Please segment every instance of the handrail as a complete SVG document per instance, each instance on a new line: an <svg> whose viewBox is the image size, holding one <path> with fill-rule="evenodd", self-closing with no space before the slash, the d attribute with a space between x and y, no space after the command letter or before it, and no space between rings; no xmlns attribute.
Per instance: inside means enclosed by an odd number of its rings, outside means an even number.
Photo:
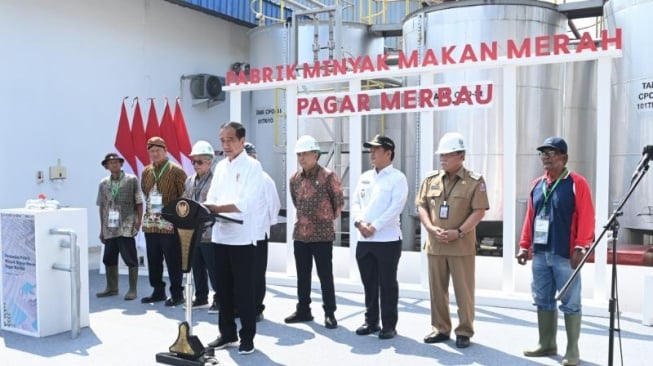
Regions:
<svg viewBox="0 0 653 366"><path fill-rule="evenodd" d="M52 235L68 235L70 239L69 243L61 243L60 248L70 248L70 262L69 266L57 263L52 264L52 269L69 272L71 280L71 338L78 338L80 331L80 320L81 316L80 295L81 286L80 267L80 250L77 241L77 235L75 231L71 229L50 229L49 233Z"/></svg>

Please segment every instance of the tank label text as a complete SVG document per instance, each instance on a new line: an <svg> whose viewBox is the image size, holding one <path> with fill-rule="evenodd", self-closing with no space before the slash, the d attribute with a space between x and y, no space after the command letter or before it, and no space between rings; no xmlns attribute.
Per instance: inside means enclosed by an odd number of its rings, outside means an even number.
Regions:
<svg viewBox="0 0 653 366"><path fill-rule="evenodd" d="M634 102L636 107L637 112L653 112L653 79L649 79L637 83L633 83L633 87L635 88L634 98Z"/></svg>

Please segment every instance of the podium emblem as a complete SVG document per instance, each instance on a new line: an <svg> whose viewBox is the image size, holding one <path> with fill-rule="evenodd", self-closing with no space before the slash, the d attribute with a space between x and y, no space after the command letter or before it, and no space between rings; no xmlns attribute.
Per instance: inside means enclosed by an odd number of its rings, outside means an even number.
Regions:
<svg viewBox="0 0 653 366"><path fill-rule="evenodd" d="M181 200L177 202L175 209L177 214L180 218L184 218L187 217L190 211L189 205L187 201L185 200Z"/></svg>

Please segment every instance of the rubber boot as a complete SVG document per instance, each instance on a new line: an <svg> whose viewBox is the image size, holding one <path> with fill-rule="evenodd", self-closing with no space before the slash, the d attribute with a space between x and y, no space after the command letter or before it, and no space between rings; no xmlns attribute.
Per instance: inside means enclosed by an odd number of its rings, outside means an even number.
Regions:
<svg viewBox="0 0 653 366"><path fill-rule="evenodd" d="M557 328L557 322L558 316L557 311L548 311L538 310L537 314L538 318L539 341L537 346L533 349L523 351L524 355L528 357L539 357L555 355L557 354L556 336Z"/></svg>
<svg viewBox="0 0 653 366"><path fill-rule="evenodd" d="M137 267L129 267L129 288L128 292L124 295L124 300L133 300L137 298L137 284L139 268Z"/></svg>
<svg viewBox="0 0 653 366"><path fill-rule="evenodd" d="M114 266L105 266L106 270L105 272L107 284L105 290L102 292L96 293L96 297L105 297L114 296L118 294L118 265Z"/></svg>
<svg viewBox="0 0 653 366"><path fill-rule="evenodd" d="M567 337L567 346L566 353L562 361L562 365L573 366L580 364L580 357L579 353L578 342L580 334L581 322L581 314L564 314Z"/></svg>

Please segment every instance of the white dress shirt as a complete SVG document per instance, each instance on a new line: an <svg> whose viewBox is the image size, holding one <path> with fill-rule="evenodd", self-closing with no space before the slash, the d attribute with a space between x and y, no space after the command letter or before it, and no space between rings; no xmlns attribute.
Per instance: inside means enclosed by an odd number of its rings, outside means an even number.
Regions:
<svg viewBox="0 0 653 366"><path fill-rule="evenodd" d="M235 205L240 212L228 213L222 213L222 215L236 219L243 220L243 224L216 221L212 230L212 242L233 245L244 245L255 244L257 239L256 230L257 215L261 215L255 209L255 203L260 194L263 178L263 171L259 162L248 156L244 151L231 161L227 158L220 161L215 168L214 175L205 201L210 204L222 205L231 204Z"/></svg>
<svg viewBox="0 0 653 366"><path fill-rule="evenodd" d="M257 214L257 229L256 227L257 240L264 240L266 235L270 238L270 227L277 223L279 211L281 206L280 201L274 180L264 171L263 176L262 188L256 201L254 210Z"/></svg>
<svg viewBox="0 0 653 366"><path fill-rule="evenodd" d="M374 169L367 171L360 176L351 204L351 213L356 221L369 222L375 229L374 235L364 238L357 229L351 229L357 232L359 241L376 241L380 242L401 240L400 214L404 208L406 202L408 191L407 179L402 172L394 168L391 163L379 172Z"/></svg>

